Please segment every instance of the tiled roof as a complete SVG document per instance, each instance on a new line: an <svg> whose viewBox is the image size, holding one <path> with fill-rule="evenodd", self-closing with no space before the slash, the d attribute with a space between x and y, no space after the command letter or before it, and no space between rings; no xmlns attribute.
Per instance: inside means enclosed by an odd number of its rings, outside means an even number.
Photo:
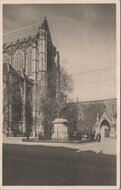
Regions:
<svg viewBox="0 0 121 190"><path fill-rule="evenodd" d="M97 114L99 114L99 118L100 120L103 115L105 111L109 118L113 117L112 116L112 112L115 118L116 116L116 99L109 99L105 100L89 101L74 103L69 103L67 104L68 108L74 110L71 108L76 107L78 108L74 108L78 110L78 117L77 115L79 123L78 125L77 123L77 127L79 131L80 130L82 126L86 126L89 127L89 126L93 128L96 122L97 118ZM70 115L69 118L66 119L69 121L70 121ZM76 121L74 124L76 125Z"/></svg>
<svg viewBox="0 0 121 190"><path fill-rule="evenodd" d="M107 113L110 118L111 118L112 114L112 109L114 113L115 116L116 112L116 99L108 99L106 100L91 101L83 102L78 103L80 104L80 107L84 107L87 108L88 106L88 109L91 105L91 110L93 113L95 109L98 114L99 112L99 115L100 119L103 114L105 110L106 114Z"/></svg>
<svg viewBox="0 0 121 190"><path fill-rule="evenodd" d="M38 23L33 25L32 25L21 28L15 31L11 32L8 33L3 36L3 43L5 43L9 44L11 42L15 42L19 39L21 40L30 36L35 36L37 34L38 30L42 23Z"/></svg>
<svg viewBox="0 0 121 190"><path fill-rule="evenodd" d="M12 73L23 80L24 79L30 82L32 82L31 78L30 80L29 77L21 70L15 70L10 64L6 63L4 63L3 66L3 70L4 74L10 72Z"/></svg>
<svg viewBox="0 0 121 190"><path fill-rule="evenodd" d="M17 76L22 78L14 68L8 63L4 63L3 66L3 72L4 74L10 72L11 72L15 75L17 75Z"/></svg>

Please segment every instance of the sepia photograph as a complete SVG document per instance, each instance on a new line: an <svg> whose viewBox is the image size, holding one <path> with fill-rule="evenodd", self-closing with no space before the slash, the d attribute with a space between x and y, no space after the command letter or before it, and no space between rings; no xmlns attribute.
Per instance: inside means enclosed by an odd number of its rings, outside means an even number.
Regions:
<svg viewBox="0 0 121 190"><path fill-rule="evenodd" d="M110 3L106 3L101 3L40 3L3 3L2 6L2 21L3 29L2 41L3 93L3 101L2 142L2 187L11 188L16 186L34 187L54 187L75 188L93 187L97 189L100 187L107 189L118 189L119 181L119 143L120 125L119 120L120 114L118 110L119 107L118 92L119 83L117 73L119 66L118 59L119 47L117 44L118 27L117 14L118 8L117 1Z"/></svg>

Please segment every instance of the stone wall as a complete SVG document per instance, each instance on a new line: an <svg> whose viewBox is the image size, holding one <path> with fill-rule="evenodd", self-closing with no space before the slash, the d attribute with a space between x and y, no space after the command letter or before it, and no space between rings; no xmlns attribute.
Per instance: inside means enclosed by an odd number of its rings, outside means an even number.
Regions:
<svg viewBox="0 0 121 190"><path fill-rule="evenodd" d="M104 113L106 113L106 114L109 119L109 123L111 127L115 127L116 129L116 120L117 116L116 103L116 99L109 99L105 100L89 101L84 102L70 103L67 104L65 109L64 112L64 117L68 120L69 124L68 123L69 129L68 129L71 134L71 132L76 130L82 133L84 133L91 132L94 128L97 121L97 117L99 117L99 122L107 119ZM101 123L100 124L101 126Z"/></svg>
<svg viewBox="0 0 121 190"><path fill-rule="evenodd" d="M10 64L5 64L4 62L3 69L3 79L4 77L3 85L4 83L3 94L4 99L3 102L3 129L5 133L8 132L8 134L12 132L11 131L15 133L25 133L27 126L32 125L32 84L30 80L22 73L17 72Z"/></svg>

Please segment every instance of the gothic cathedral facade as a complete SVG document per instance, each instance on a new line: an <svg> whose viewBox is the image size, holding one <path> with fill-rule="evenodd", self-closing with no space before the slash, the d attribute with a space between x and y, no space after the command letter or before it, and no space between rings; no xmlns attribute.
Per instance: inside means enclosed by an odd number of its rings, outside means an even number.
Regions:
<svg viewBox="0 0 121 190"><path fill-rule="evenodd" d="M32 134L35 135L42 125L41 121L43 116L41 109L41 103L42 97L46 97L46 94L50 94L54 101L59 87L58 85L60 69L60 62L59 53L56 48L53 44L50 33L46 17L45 17L40 25L40 23L35 25L26 27L4 36L3 55L3 132L9 135L14 132L24 134L29 127Z"/></svg>

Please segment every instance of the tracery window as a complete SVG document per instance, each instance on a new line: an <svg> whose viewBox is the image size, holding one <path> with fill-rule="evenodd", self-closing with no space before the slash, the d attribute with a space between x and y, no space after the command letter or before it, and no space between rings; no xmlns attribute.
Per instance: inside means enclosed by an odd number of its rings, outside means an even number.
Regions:
<svg viewBox="0 0 121 190"><path fill-rule="evenodd" d="M32 47L29 47L27 51L27 75L30 75L28 76L32 75Z"/></svg>
<svg viewBox="0 0 121 190"><path fill-rule="evenodd" d="M19 70L24 68L24 55L21 49L19 49L15 52L14 59L14 64L13 65L15 69Z"/></svg>

